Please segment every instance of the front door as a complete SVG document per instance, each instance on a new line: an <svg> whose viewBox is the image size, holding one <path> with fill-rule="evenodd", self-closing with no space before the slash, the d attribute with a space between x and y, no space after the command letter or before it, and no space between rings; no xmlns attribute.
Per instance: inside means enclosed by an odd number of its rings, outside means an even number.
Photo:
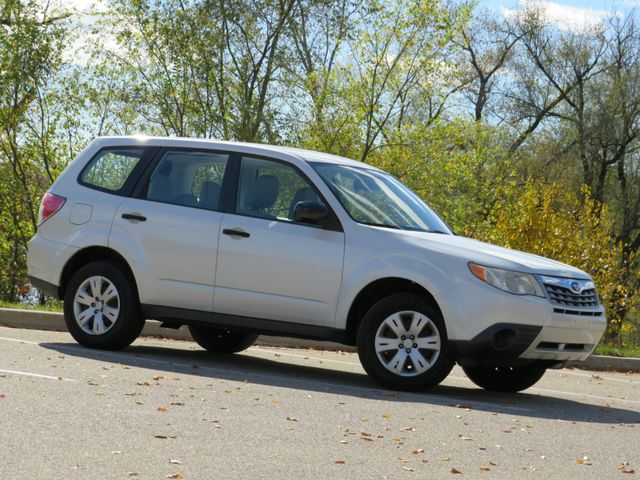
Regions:
<svg viewBox="0 0 640 480"><path fill-rule="evenodd" d="M214 304L214 312L319 326L332 327L341 280L345 233L293 221L293 211L298 201L314 201L325 203L307 178L293 166L275 161L243 156L241 161L235 212L223 215L220 235Z"/></svg>

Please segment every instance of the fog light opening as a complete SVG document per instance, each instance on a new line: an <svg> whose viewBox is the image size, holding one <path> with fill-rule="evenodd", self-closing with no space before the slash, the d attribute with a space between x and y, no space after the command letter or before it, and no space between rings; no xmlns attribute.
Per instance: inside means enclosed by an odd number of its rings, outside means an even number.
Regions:
<svg viewBox="0 0 640 480"><path fill-rule="evenodd" d="M497 350L506 350L512 347L516 343L517 339L517 333L512 329L502 329L495 333L492 339L492 343L493 347Z"/></svg>

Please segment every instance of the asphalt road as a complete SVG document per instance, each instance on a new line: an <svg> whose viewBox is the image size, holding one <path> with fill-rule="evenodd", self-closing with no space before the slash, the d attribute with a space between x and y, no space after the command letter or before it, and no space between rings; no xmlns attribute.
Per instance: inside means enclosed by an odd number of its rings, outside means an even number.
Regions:
<svg viewBox="0 0 640 480"><path fill-rule="evenodd" d="M207 354L191 342L143 338L121 352L92 351L76 345L67 333L0 328L0 472L2 478L55 479L254 479L511 478L583 479L638 478L640 474L640 375L569 370L550 370L538 385L520 394L494 394L474 387L457 367L441 387L427 394L386 392L369 382L355 354L257 347L231 357Z"/></svg>

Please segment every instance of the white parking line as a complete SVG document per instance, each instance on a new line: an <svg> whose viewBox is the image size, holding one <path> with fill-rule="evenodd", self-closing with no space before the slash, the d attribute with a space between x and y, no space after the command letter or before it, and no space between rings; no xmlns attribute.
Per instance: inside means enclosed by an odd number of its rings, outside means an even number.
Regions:
<svg viewBox="0 0 640 480"><path fill-rule="evenodd" d="M603 379L601 380L608 381L619 382L624 383L640 385L640 381L635 381L626 379L610 377L605 375L596 374L582 373L564 370L549 369L546 373L553 373L565 375L569 375L581 377L589 378L596 380ZM594 375L599 377L599 379L595 379Z"/></svg>
<svg viewBox="0 0 640 480"><path fill-rule="evenodd" d="M75 382L75 380L67 378L51 376L29 372L16 371L14 370L0 369L0 373L13 374L11 375L25 376L39 378L47 379L51 380Z"/></svg>
<svg viewBox="0 0 640 480"><path fill-rule="evenodd" d="M41 343L25 340L12 338L4 337L0 337L0 340L18 343L21 343L34 345L38 345Z"/></svg>

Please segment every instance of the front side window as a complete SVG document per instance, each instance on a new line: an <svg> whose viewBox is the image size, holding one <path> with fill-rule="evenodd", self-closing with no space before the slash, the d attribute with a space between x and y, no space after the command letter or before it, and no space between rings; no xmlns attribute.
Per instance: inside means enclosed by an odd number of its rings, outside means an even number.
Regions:
<svg viewBox="0 0 640 480"><path fill-rule="evenodd" d="M392 228L450 234L450 231L441 219L414 193L393 176L380 171L343 165L323 164L313 164L314 168L332 190L344 208L355 221L364 224Z"/></svg>
<svg viewBox="0 0 640 480"><path fill-rule="evenodd" d="M150 178L146 198L153 201L211 210L219 210L221 188L228 159L228 154L210 152L168 151L161 159Z"/></svg>
<svg viewBox="0 0 640 480"><path fill-rule="evenodd" d="M114 192L118 192L123 189L132 171L142 158L144 151L139 149L128 150L124 149L122 150L107 150L100 152L96 157L95 156L84 170L81 176L81 182L87 186L109 191Z"/></svg>
<svg viewBox="0 0 640 480"><path fill-rule="evenodd" d="M237 203L237 210L238 214L283 221L293 221L295 205L302 201L311 201L319 203L323 203L307 180L293 167L273 161L244 157L241 162L241 167Z"/></svg>

